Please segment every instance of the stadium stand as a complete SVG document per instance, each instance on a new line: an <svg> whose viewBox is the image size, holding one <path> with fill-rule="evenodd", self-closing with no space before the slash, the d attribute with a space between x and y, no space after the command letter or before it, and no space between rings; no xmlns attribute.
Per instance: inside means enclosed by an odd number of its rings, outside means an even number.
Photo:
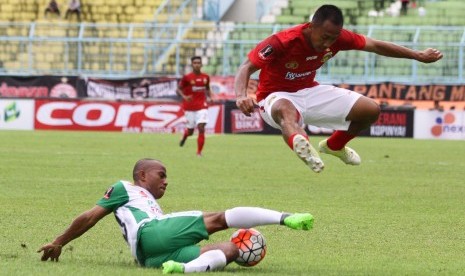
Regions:
<svg viewBox="0 0 465 276"><path fill-rule="evenodd" d="M411 6L406 16L400 16L400 1L390 1L386 0L382 1L376 0L371 1L361 0L348 1L346 0L335 0L330 3L336 5L342 9L346 18L346 24L351 25L369 25L373 24L380 25L410 26L415 25L422 25L461 26L465 25L465 19L462 12L464 8L464 2L459 0L426 1L428 0L411 1ZM314 11L323 4L328 4L328 1L316 0L311 1L301 0L289 0L287 5L276 12L276 23L283 24L297 24L308 21ZM384 8L380 8L377 2L384 2Z"/></svg>
<svg viewBox="0 0 465 276"><path fill-rule="evenodd" d="M81 0L81 16L83 21L88 22L96 22L131 23L144 22L149 20L153 20L154 12L165 0L94 0L90 1L86 0ZM21 22L47 20L52 20L52 18L44 19L44 11L49 1L47 0L3 0L0 4L0 21ZM67 7L68 0L59 0L57 2L61 10L63 18ZM69 21L76 21L76 17L70 17Z"/></svg>
<svg viewBox="0 0 465 276"><path fill-rule="evenodd" d="M276 23L283 24L297 24L305 22L308 22L311 16L316 9L320 6L324 4L328 4L328 1L316 0L311 1L301 0L289 0L288 6L281 10L281 15L276 16ZM366 1L361 0L355 1L335 0L330 3L337 6L342 9L346 17L346 22L350 24L356 24L356 18L360 16L364 12L365 8Z"/></svg>
<svg viewBox="0 0 465 276"><path fill-rule="evenodd" d="M424 0L420 1L411 1L411 5L406 16L399 15L400 5L399 1L394 1L388 5L383 9L377 10L373 7L361 14L361 15L357 20L357 24L364 25L376 24L381 25L408 26L418 25L447 26L461 26L465 25L465 19L462 12L465 6L463 1L455 0L429 1ZM387 3L391 1L384 1Z"/></svg>

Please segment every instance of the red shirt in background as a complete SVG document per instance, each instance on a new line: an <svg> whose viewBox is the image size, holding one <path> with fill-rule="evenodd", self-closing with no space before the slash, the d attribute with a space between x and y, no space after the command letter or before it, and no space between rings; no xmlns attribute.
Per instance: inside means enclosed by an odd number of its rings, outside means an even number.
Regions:
<svg viewBox="0 0 465 276"><path fill-rule="evenodd" d="M206 97L206 90L209 89L210 79L208 75L203 73L197 74L191 72L191 73L184 75L180 81L179 85L183 92L184 96L192 96L190 101L183 100L183 109L186 111L195 111L208 108Z"/></svg>
<svg viewBox="0 0 465 276"><path fill-rule="evenodd" d="M257 93L257 101L261 100L271 93L280 91L285 92L295 92L302 89L312 87L319 84L314 79L316 74L316 70L341 50L363 49L365 45L365 38L361 35L355 33L343 28L337 40L328 48L324 51L319 53L309 46L303 35L303 29L308 28L311 23L304 23L277 33L267 38L258 44L248 55L249 60L257 67L261 69Z"/></svg>

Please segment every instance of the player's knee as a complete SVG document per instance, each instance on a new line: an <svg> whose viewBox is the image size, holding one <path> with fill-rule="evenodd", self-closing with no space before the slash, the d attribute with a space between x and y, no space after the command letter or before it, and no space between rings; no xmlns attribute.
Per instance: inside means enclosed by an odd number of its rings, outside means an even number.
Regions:
<svg viewBox="0 0 465 276"><path fill-rule="evenodd" d="M373 123L377 121L381 111L380 106L374 101L370 101L372 102L368 105L367 112L367 119L371 122L369 123Z"/></svg>
<svg viewBox="0 0 465 276"><path fill-rule="evenodd" d="M380 106L373 100L369 98L365 97L361 97L356 103L353 108L349 114L348 119L351 121L369 124L376 122L380 114Z"/></svg>
<svg viewBox="0 0 465 276"><path fill-rule="evenodd" d="M289 101L284 99L280 99L274 103L271 110L271 114L274 121L282 126L283 124L294 123L298 120L298 112L294 105Z"/></svg>
<svg viewBox="0 0 465 276"><path fill-rule="evenodd" d="M226 242L224 249L223 247L223 252L224 252L227 259L228 263L233 261L237 259L239 256L239 251L237 247L234 243L230 242L228 242L227 244Z"/></svg>

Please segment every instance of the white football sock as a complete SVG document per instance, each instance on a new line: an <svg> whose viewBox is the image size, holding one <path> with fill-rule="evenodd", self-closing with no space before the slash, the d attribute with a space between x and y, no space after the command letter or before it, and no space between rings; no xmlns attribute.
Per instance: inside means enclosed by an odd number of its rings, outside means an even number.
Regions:
<svg viewBox="0 0 465 276"><path fill-rule="evenodd" d="M218 250L211 250L206 252L202 254L197 258L189 262L184 264L184 273L202 272L219 270L223 269L226 265L226 257L222 250L216 249Z"/></svg>
<svg viewBox="0 0 465 276"><path fill-rule="evenodd" d="M237 228L249 228L261 225L280 224L283 213L277 211L256 207L236 207L225 211L225 217L228 227Z"/></svg>

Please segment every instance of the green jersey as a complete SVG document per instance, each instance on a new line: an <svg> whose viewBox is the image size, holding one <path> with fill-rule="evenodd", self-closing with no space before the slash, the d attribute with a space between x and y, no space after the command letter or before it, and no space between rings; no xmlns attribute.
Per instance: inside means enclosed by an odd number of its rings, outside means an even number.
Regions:
<svg viewBox="0 0 465 276"><path fill-rule="evenodd" d="M121 180L109 188L106 192L103 198L98 201L97 205L113 211L117 221L121 228L123 235L131 250L132 255L137 259L136 253L138 240L137 240L139 228L152 219L161 217L163 213L159 205L150 192L143 188L126 181Z"/></svg>

